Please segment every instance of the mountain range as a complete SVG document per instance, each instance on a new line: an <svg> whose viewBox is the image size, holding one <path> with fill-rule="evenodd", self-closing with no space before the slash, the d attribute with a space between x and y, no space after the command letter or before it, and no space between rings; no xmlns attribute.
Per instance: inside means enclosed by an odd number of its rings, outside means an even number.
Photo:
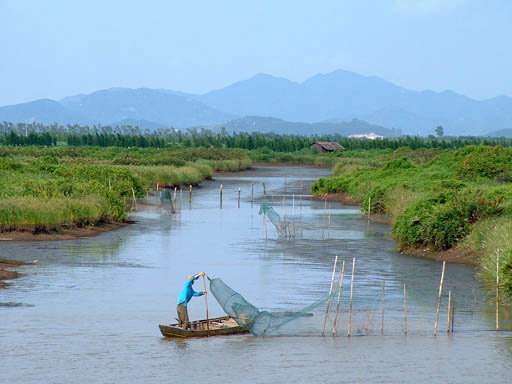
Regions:
<svg viewBox="0 0 512 384"><path fill-rule="evenodd" d="M338 70L327 74L319 74L299 83L265 74L259 74L247 79L201 95L191 94L170 90L141 88L137 89L113 88L67 97L57 101L46 99L8 106L0 107L0 121L75 124L101 124L120 125L129 122L145 128L170 127L182 128L193 127L216 127L220 126L250 129L251 124L262 131L279 130L275 133L309 133L309 129L315 131L337 129L339 124L345 124L344 128L355 133L367 133L360 129L387 129L387 136L400 131L405 134L432 135L436 126L442 125L446 135L485 135L491 132L512 129L512 98L503 96L479 101L451 91L438 92L409 90L377 77L365 76L342 70Z"/></svg>

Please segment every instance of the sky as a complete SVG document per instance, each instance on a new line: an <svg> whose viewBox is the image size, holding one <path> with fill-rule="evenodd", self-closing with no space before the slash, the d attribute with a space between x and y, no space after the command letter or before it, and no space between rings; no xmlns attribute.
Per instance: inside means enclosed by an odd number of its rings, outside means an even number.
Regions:
<svg viewBox="0 0 512 384"><path fill-rule="evenodd" d="M409 89L442 91L449 89L476 99L512 94L512 52L510 48L512 33L512 1L506 0L346 0L320 1L232 0L145 1L117 0L0 0L0 106L45 98L59 99L66 96L113 87L139 87L162 88L195 93L204 93L250 77L258 73L266 73L300 82L316 74L342 69L365 75L377 76Z"/></svg>

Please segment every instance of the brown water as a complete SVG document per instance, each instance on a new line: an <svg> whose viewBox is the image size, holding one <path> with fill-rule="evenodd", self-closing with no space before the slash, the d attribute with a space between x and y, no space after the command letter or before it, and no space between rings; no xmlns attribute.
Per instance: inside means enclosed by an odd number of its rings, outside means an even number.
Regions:
<svg viewBox="0 0 512 384"><path fill-rule="evenodd" d="M295 239L280 239L269 222L267 241L262 216L257 215L265 181L269 201L273 197L276 210L282 214L282 196L287 195L287 215L292 214L291 195L307 194L309 183L328 174L328 170L298 167L258 167L250 171L217 177L194 191L191 205L185 192L181 214L172 215L162 207L148 208L134 214L137 224L93 238L68 241L0 244L0 257L30 261L38 258L37 266L26 266L20 269L26 276L13 281L9 289L0 291L0 383L59 383L82 382L107 383L133 382L164 383L183 381L208 383L359 382L509 382L512 365L512 332L494 332L494 309L471 268L463 265L447 264L445 292L450 289L456 294L455 333L447 334L446 297L444 293L437 338L433 332L441 264L397 254L388 225L367 222L356 209L331 202L331 227L329 231L323 203L297 198L295 210ZM323 306L304 322L291 323L283 333L289 337L236 336L177 341L161 338L157 323L174 321L176 299L186 275L204 270L211 276L221 278L259 308L270 310L290 310L302 308L325 296L329 288L334 255L346 260L349 272L352 256L357 258L353 300L352 337L346 338L349 282L346 272L337 337L320 337ZM191 319L204 318L204 299L195 297L189 305ZM403 282L407 285L408 335L403 336ZM386 280L384 334L381 335L381 281ZM224 314L210 294L210 317ZM510 314L502 310L501 327L511 329ZM220 182L224 187L223 209L219 210L218 189ZM241 207L237 208L237 188L242 187ZM256 203L250 204L250 193L253 180ZM371 319L366 331L368 311Z"/></svg>

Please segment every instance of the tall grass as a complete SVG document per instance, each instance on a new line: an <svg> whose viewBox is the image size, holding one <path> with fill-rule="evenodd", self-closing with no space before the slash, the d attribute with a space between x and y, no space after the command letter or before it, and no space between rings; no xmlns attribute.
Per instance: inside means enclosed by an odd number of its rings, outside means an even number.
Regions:
<svg viewBox="0 0 512 384"><path fill-rule="evenodd" d="M499 273L500 289L504 297L510 301L512 298L512 220L508 217L502 217L500 218L487 220L477 223L474 227L472 232L465 241L463 245L468 248L476 251L480 256L480 277L490 285L494 285L496 281L496 260L498 252L499 254Z"/></svg>
<svg viewBox="0 0 512 384"><path fill-rule="evenodd" d="M34 197L29 196L25 197L12 197L0 199L0 229L3 231L10 231L22 229L31 229L37 231L53 231L61 229L63 226L70 225L81 227L96 223L100 221L109 221L110 217L107 201L102 196L88 196L80 199L70 198L55 198L46 200Z"/></svg>

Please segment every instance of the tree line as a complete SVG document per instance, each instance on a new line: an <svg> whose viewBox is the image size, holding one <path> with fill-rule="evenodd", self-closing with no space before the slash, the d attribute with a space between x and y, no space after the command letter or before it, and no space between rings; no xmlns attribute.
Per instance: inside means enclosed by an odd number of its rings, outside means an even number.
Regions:
<svg viewBox="0 0 512 384"><path fill-rule="evenodd" d="M144 130L129 125L112 127L104 126L53 125L14 123L2 122L0 126L0 145L29 146L35 145L46 146L66 145L75 146L162 148L192 148L196 147L215 148L236 148L252 150L283 152L295 152L310 148L311 144L317 141L335 141L339 143L346 149L352 150L361 149L395 149L406 146L412 149L431 148L460 148L467 145L493 145L512 146L512 139L501 138L471 137L437 137L404 136L374 140L349 138L339 135L283 135L271 133L235 133L229 133L222 127L218 132L206 129L196 129L178 130L174 129Z"/></svg>

